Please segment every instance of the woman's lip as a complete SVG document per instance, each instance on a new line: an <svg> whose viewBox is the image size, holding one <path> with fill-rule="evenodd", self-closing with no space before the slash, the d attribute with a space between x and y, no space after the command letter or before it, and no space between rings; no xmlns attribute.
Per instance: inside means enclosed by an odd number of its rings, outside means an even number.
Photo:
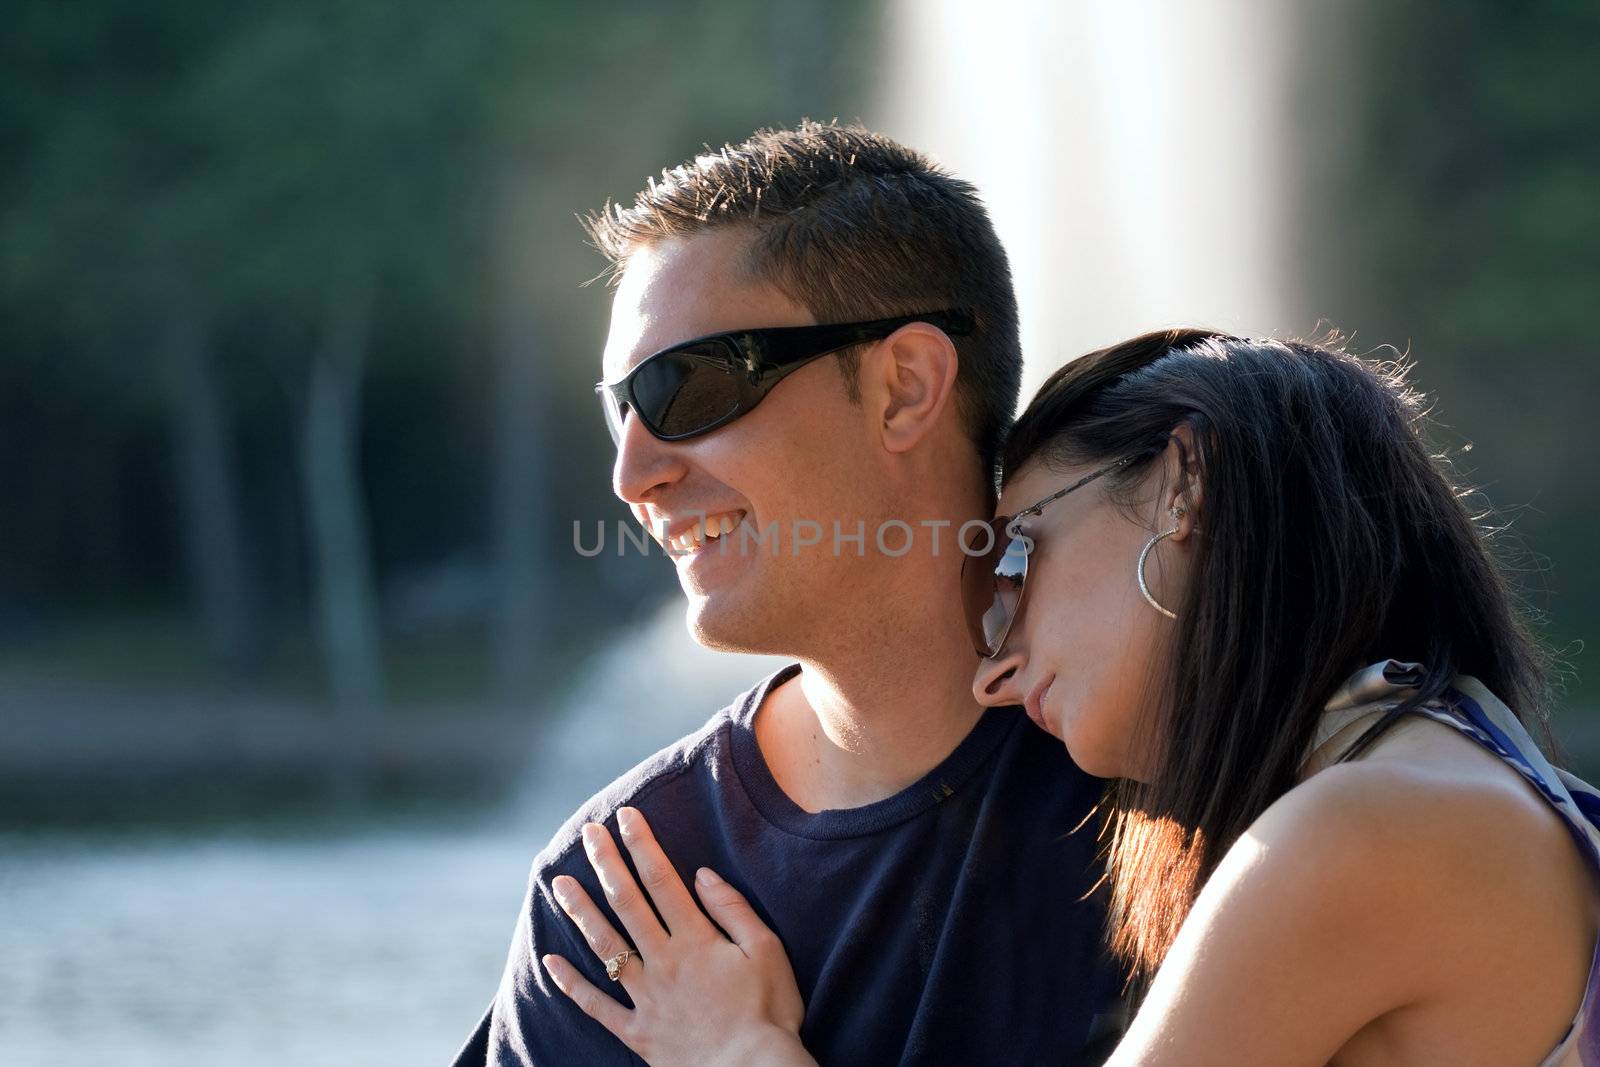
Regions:
<svg viewBox="0 0 1600 1067"><path fill-rule="evenodd" d="M1042 712L1042 700L1049 690L1056 676L1052 674L1040 682L1027 696L1024 703L1025 709L1030 718L1042 729L1050 731Z"/></svg>

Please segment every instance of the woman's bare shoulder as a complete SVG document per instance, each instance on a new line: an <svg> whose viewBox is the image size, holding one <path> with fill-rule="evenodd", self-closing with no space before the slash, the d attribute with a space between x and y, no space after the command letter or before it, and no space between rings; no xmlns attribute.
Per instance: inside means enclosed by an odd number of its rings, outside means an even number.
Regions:
<svg viewBox="0 0 1600 1067"><path fill-rule="evenodd" d="M1559 818L1508 769L1503 776L1435 737L1412 737L1438 746L1438 758L1376 758L1328 767L1283 794L1228 850L1198 896L1130 1034L1130 1063L1322 1062L1382 1029L1377 1043L1388 1049L1491 1050L1503 1063L1554 1045L1581 1000L1594 934L1587 874Z"/></svg>
<svg viewBox="0 0 1600 1067"><path fill-rule="evenodd" d="M1549 874L1551 864L1581 873L1585 864L1560 816L1515 769L1451 727L1423 717L1401 720L1360 759L1324 768L1286 794L1257 820L1259 829L1276 837L1307 835L1331 849L1349 848L1359 852L1348 861L1399 863L1411 868L1426 862L1479 866L1490 860L1497 871L1512 876L1506 861L1527 857L1533 878Z"/></svg>
<svg viewBox="0 0 1600 1067"><path fill-rule="evenodd" d="M1549 908L1550 882L1569 882L1579 899L1590 890L1586 865L1559 814L1512 768L1448 726L1420 718L1397 726L1362 759L1326 767L1289 791L1259 817L1248 833L1351 878L1374 878L1391 883L1401 899L1413 898L1433 909L1459 908L1482 917L1483 896L1496 887L1512 894L1531 885L1544 887L1529 904Z"/></svg>

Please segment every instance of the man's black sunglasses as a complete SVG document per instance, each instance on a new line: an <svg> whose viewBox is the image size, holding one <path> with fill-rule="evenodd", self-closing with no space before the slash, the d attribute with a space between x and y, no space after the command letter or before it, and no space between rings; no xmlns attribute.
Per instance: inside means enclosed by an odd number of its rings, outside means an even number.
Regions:
<svg viewBox="0 0 1600 1067"><path fill-rule="evenodd" d="M971 313L962 309L852 323L728 331L686 341L648 356L618 381L596 384L613 440L620 442L627 413L633 411L652 435L663 441L677 441L710 432L748 412L787 375L817 358L885 337L907 324L924 321L955 337L970 334L975 327Z"/></svg>

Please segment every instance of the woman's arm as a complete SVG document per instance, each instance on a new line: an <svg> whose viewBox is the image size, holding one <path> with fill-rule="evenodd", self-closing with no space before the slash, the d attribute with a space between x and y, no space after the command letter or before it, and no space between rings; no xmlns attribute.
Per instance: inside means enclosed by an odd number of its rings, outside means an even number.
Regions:
<svg viewBox="0 0 1600 1067"><path fill-rule="evenodd" d="M1393 904L1376 892L1360 841L1360 820L1331 818L1331 807L1300 792L1325 783L1315 778L1271 807L1229 850L1199 894L1131 1027L1106 1067L1202 1067L1254 1063L1312 1067L1327 1063L1358 1029L1411 994L1403 960L1390 960L1375 938Z"/></svg>
<svg viewBox="0 0 1600 1067"><path fill-rule="evenodd" d="M1580 997L1588 947L1577 943L1576 974L1527 965L1539 911L1548 911L1550 856L1571 845L1536 800L1486 785L1446 782L1375 762L1330 768L1283 796L1228 852L1196 901L1134 1022L1107 1067L1201 1067L1256 1063L1320 1066L1369 1024L1388 1016L1391 1040L1447 1033L1490 1062L1533 1062L1556 1042L1577 1004L1563 1005L1559 987L1564 981ZM1558 952L1535 955L1549 965Z"/></svg>
<svg viewBox="0 0 1600 1067"><path fill-rule="evenodd" d="M542 960L556 985L583 1010L654 1067L755 1064L776 1067L815 1067L798 1038L804 1007L782 944L739 892L708 869L698 871L696 889L704 914L665 856L641 813L624 807L618 811L619 829L640 877L636 884L606 828L595 823L584 827L585 852L636 953L618 968L618 979L634 1006L631 1011L589 982L563 957L548 954ZM563 875L552 883L558 901L601 961L631 949L575 879ZM656 919L652 902L666 925Z"/></svg>

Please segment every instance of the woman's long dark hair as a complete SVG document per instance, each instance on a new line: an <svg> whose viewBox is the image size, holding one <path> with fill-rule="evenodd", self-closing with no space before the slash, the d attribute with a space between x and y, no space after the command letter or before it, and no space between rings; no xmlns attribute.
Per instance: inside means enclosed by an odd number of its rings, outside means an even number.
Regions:
<svg viewBox="0 0 1600 1067"><path fill-rule="evenodd" d="M1199 889L1227 849L1270 804L1294 785L1324 705L1344 679L1361 666L1389 658L1425 664L1426 674L1412 699L1379 722L1381 726L1442 693L1456 673L1476 676L1548 740L1546 660L1517 609L1516 597L1443 458L1432 454L1422 434L1425 406L1398 364L1364 360L1333 347L1296 341L1246 340L1201 330L1181 329L1148 334L1072 361L1048 379L1008 436L1003 458L1007 478L1031 461L1065 467L1146 455L1119 473L1110 491L1126 495L1142 482L1168 433L1183 423L1191 427L1202 500L1189 587L1176 610L1166 662L1150 680L1153 721L1160 723L1157 768L1148 785L1121 779L1111 786L1107 808L1110 945L1142 988L1164 958Z"/></svg>

